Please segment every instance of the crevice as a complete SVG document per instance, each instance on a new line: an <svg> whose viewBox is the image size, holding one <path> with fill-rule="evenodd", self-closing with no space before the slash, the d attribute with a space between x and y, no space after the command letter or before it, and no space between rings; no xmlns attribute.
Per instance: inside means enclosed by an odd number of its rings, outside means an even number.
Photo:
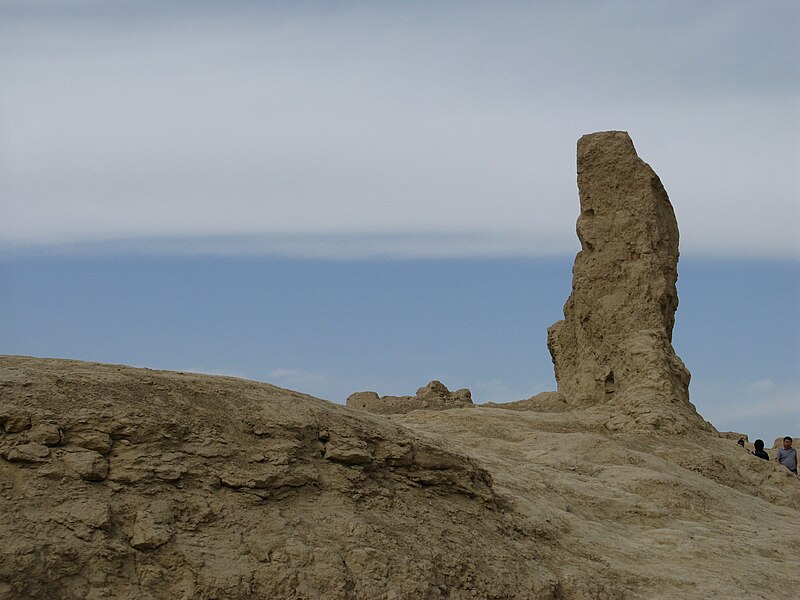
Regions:
<svg viewBox="0 0 800 600"><path fill-rule="evenodd" d="M618 389L617 383L616 383L613 371L611 370L605 379L604 386L606 398L610 398Z"/></svg>

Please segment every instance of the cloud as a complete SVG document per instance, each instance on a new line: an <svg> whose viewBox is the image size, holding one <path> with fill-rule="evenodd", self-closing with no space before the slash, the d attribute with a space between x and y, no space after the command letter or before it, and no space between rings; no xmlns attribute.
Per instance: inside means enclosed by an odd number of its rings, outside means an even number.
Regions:
<svg viewBox="0 0 800 600"><path fill-rule="evenodd" d="M301 369L293 368L280 368L272 371L268 374L269 380L287 385L296 386L300 389L316 387L326 382L329 378L323 374L313 373Z"/></svg>
<svg viewBox="0 0 800 600"><path fill-rule="evenodd" d="M640 153L662 175L682 226L683 253L800 256L796 138L800 135L796 27L799 13L788 4L773 3L770 11L741 2L709 9L683 4L632 10L622 3L545 6L521 3L504 7L427 5L276 8L235 2L223 9L213 3L123 3L62 2L54 12L13 2L0 8L0 193L4 206L0 243L5 247L49 247L158 239L195 240L215 252L304 253L306 247L285 240L318 238L340 256L360 251L348 238L390 239L363 246L364 252L408 254L408 247L392 241L412 232L438 239L458 238L458 243L418 245L413 254L497 254L498 239L508 248L523 242L529 255L573 248L576 208L574 141L587 130L629 129Z"/></svg>
<svg viewBox="0 0 800 600"><path fill-rule="evenodd" d="M776 384L769 378L765 378L747 384L743 387L751 394L763 395L774 392L776 388Z"/></svg>
<svg viewBox="0 0 800 600"><path fill-rule="evenodd" d="M556 256L579 250L577 240L565 240L551 234L527 235L516 233L490 233L479 231L451 232L410 232L372 233L250 234L215 236L172 236L64 243L54 243L46 246L21 243L0 243L0 248L8 255L45 255L53 253L82 256L139 255L218 256L263 256L341 260L385 258L398 259L435 258Z"/></svg>

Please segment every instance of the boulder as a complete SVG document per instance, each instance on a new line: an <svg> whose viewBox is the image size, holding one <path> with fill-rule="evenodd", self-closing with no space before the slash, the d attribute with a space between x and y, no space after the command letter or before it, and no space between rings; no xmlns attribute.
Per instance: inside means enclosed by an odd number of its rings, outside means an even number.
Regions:
<svg viewBox="0 0 800 600"><path fill-rule="evenodd" d="M107 460L98 452L89 450L82 451L67 452L64 457L64 461L72 471L83 479L89 481L102 481L108 476L109 468Z"/></svg>
<svg viewBox="0 0 800 600"><path fill-rule="evenodd" d="M29 430L26 435L28 441L42 444L48 446L57 446L61 441L62 437L62 433L59 427L56 423L40 423Z"/></svg>
<svg viewBox="0 0 800 600"><path fill-rule="evenodd" d="M22 444L13 447L8 454L8 460L11 462L35 463L42 462L49 456L50 452L48 447L42 444L34 442Z"/></svg>

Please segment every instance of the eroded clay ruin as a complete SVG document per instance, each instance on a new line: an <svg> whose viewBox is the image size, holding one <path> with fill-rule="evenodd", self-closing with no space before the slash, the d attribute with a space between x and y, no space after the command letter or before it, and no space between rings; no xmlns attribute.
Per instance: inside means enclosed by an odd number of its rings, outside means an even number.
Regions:
<svg viewBox="0 0 800 600"><path fill-rule="evenodd" d="M378 414L402 414L415 410L446 410L452 408L462 408L474 406L471 397L471 392L467 389L461 389L451 392L441 382L434 380L427 385L419 388L414 396L380 396L374 391L355 392L348 397L346 403L348 407Z"/></svg>
<svg viewBox="0 0 800 600"><path fill-rule="evenodd" d="M637 154L629 135L621 130L587 134L578 141L577 164L580 205L577 232L582 247L574 262L572 292L564 307L564 318L548 329L548 345L554 365L559 390L572 406L605 405L609 413L608 426L613 429L631 426L679 431L695 427L708 428L689 401L690 373L673 349L672 334L678 300L676 291L679 232L672 206L658 176Z"/></svg>

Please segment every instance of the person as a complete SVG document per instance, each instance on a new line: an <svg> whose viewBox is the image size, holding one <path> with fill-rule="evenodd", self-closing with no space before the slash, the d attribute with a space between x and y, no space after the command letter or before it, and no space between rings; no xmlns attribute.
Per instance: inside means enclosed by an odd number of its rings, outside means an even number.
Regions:
<svg viewBox="0 0 800 600"><path fill-rule="evenodd" d="M745 442L743 438L740 438L737 443L739 445L743 448L745 448Z"/></svg>
<svg viewBox="0 0 800 600"><path fill-rule="evenodd" d="M792 448L792 437L786 436L783 440L783 447L777 451L775 459L776 463L781 464L795 474L797 474L797 453L796 449Z"/></svg>
<svg viewBox="0 0 800 600"><path fill-rule="evenodd" d="M764 449L764 443L762 439L757 439L754 443L754 447L755 449L752 454L756 456L765 460L769 460L768 453Z"/></svg>

